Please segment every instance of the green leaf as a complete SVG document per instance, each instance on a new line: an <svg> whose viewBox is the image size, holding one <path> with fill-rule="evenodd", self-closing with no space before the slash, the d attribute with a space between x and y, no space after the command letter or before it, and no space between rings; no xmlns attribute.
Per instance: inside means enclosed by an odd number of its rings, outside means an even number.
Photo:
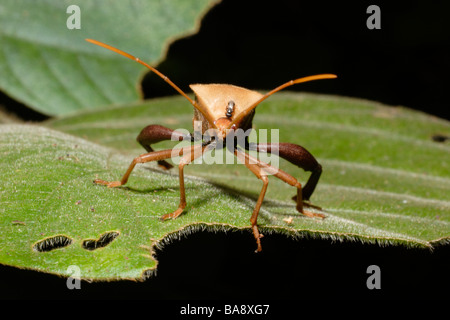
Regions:
<svg viewBox="0 0 450 320"><path fill-rule="evenodd" d="M118 171L127 165L129 159L113 151L78 138L40 127L28 125L0 125L2 163L1 172L3 182L0 189L1 215L0 263L52 273L70 275L70 266L75 265L81 269L81 277L89 279L140 279L157 266L152 256L152 245L163 237L171 238L179 230L193 223L227 223L227 212L239 211L243 206L238 199L222 193L220 189L201 181L187 180L187 187L197 195L190 202L196 209L189 210L190 214L169 223L162 223L158 218L172 208L177 201L178 178L174 176L139 168L136 173L141 175L130 188L108 189L94 185L91 181L98 176L113 178L106 168L114 168ZM247 221L247 207L235 221L243 227ZM210 215L211 204L218 210L218 214ZM217 197L213 202L206 201L211 196Z"/></svg>
<svg viewBox="0 0 450 320"><path fill-rule="evenodd" d="M0 263L67 275L69 265L77 265L81 271L81 277L91 279L139 279L154 272L157 263L151 255L153 246L163 246L172 239L197 229L228 230L246 229L252 239L249 219L262 184L241 165L208 165L192 164L185 169L187 205L185 214L174 220L162 222L157 218L176 209L179 200L177 171L163 171L154 163L137 166L125 187L110 189L92 184L93 179L117 180L122 176L132 159L143 152L135 141L137 134L147 124L156 123L174 128L191 128L192 110L184 99L176 97L134 104L57 119L45 124L53 129L27 125L0 125L2 166L0 238ZM275 231L295 237L316 237L339 241L353 240L384 245L401 245L428 248L448 242L450 231L450 174L448 162L450 148L448 143L434 143L430 137L436 133L449 134L450 128L448 122L406 109L389 107L365 101L325 96L283 93L273 97L259 106L254 121L256 128L280 129L280 141L301 144L312 152L324 167L324 173L312 198L313 204L320 206L327 217L323 220L307 218L298 213L292 200L295 190L274 177L269 177L269 187L258 220L260 231L268 237ZM281 168L305 182L307 174L295 167L280 161ZM167 149L177 143L168 141L156 146ZM256 245L248 248L252 255Z"/></svg>
<svg viewBox="0 0 450 320"><path fill-rule="evenodd" d="M135 55L148 62L154 62L161 58L169 41L194 31L198 17L211 5L211 0L192 1L180 0L153 1L139 0L114 1L110 0L99 1L79 0L75 1L31 0L4 0L0 5L0 88L10 96L36 110L48 115L61 115L84 109L92 109L116 103L123 103L138 100L138 81L145 68L109 51L88 43L83 39L92 38L116 46ZM81 29L67 29L66 22L72 13L65 13L70 5L78 5L81 11Z"/></svg>
<svg viewBox="0 0 450 320"><path fill-rule="evenodd" d="M253 123L256 129L279 129L279 141L300 144L312 152L324 167L324 172L312 200L325 209L342 218L361 224L360 230L370 226L399 234L392 237L394 242L406 235L418 238L410 243L426 244L448 236L449 227L444 218L449 212L450 166L448 160L450 149L448 143L437 143L431 140L434 134L448 134L450 127L447 121L404 108L395 108L363 100L303 94L279 93L259 106ZM50 126L72 134L82 136L97 143L126 152L132 158L144 151L134 140L142 128L149 124L159 124L173 128L184 128L192 131L192 111L188 103L181 98L155 100L147 103L118 107L112 110L87 113L77 116L51 121ZM245 167L238 165L190 165L185 172L207 179L216 184L249 196L255 200L262 186ZM277 206L276 200L294 206L290 199L294 193L290 186L272 177L265 199L272 199L273 206ZM280 168L292 174L304 183L308 175L298 168L280 159ZM354 236L351 231L341 231L340 225L346 223L339 221L329 231ZM157 145L161 149L174 147L174 142L164 142ZM409 227L405 235L401 226L405 224ZM430 223L442 226L429 228ZM414 217L423 217L431 221L421 220ZM370 236L366 235L366 240L371 240Z"/></svg>

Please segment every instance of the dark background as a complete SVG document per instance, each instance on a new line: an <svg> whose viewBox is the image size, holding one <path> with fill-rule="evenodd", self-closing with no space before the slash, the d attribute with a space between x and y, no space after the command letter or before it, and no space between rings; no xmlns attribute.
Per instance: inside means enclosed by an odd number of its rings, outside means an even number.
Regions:
<svg viewBox="0 0 450 320"><path fill-rule="evenodd" d="M450 28L448 20L450 1L289 1L285 0L269 1L229 1L225 0L208 13L203 20L198 34L175 42L170 46L166 60L159 65L158 69L187 91L189 83L229 83L253 89L269 90L289 80L318 73L333 73L338 75L339 80L314 82L291 87L288 90L301 90L364 98L392 105L402 105L449 119L449 103L446 94L450 84ZM143 85L146 97L173 94L173 90L154 74L149 74L144 80ZM373 3L381 8L381 30L370 30L366 27L367 7Z"/></svg>
<svg viewBox="0 0 450 320"><path fill-rule="evenodd" d="M166 315L177 313L178 307L186 300L195 305L205 305L220 301L224 303L250 303L261 304L270 303L277 314L284 311L298 312L309 304L301 306L297 303L285 303L284 299L297 301L314 300L320 303L325 300L362 299L413 299L440 304L437 300L448 300L450 246L437 246L434 251L401 247L383 247L355 242L333 242L329 240L307 239L293 240L281 235L267 235L262 239L263 251L255 255L255 242L251 230L223 233L199 232L175 241L155 254L159 262L156 276L142 282L127 281L90 283L82 282L80 290L69 290L66 286L66 279L52 275L0 266L1 298L55 299L72 298L115 299L182 299L168 304L157 303L149 304L154 308L163 308ZM369 290L366 285L369 265L378 265L381 271L381 290Z"/></svg>
<svg viewBox="0 0 450 320"><path fill-rule="evenodd" d="M339 80L314 82L291 87L289 89L357 97L373 100L392 105L402 105L449 119L449 105L446 93L450 85L450 27L448 21L450 2L443 0L428 1L422 0L371 1L357 0L352 1L250 0L224 0L209 11L203 19L198 33L176 41L169 47L166 58L156 67L184 90L189 92L188 83L228 83L243 86L251 89L268 90L289 80L318 73L334 73L339 76ZM174 90L154 74L148 74L143 81L144 96L148 98L175 94ZM0 103L26 120L41 120L46 118L0 93ZM381 30L370 30L366 27L367 7L374 4L381 8Z"/></svg>
<svg viewBox="0 0 450 320"><path fill-rule="evenodd" d="M186 91L189 83L230 83L254 89L268 90L291 79L318 73L335 73L340 77L336 80L315 82L293 87L289 89L365 98L393 105L403 105L448 119L448 102L444 90L449 87L450 61L448 16L450 8L449 1L285 1L247 1L225 0L204 16L198 34L176 41L169 47L167 57L156 67ZM335 243L330 240L293 240L281 235L266 236L263 240L264 252L254 255L255 244L251 231L223 234L195 233L156 252L159 263L157 276L143 282L82 283L82 290L67 290L65 279L50 275L0 266L1 298L86 298L215 299L255 299L254 303L264 303L279 299L314 299L387 298L448 299L449 246L441 246L432 251L399 247L383 247L352 242ZM143 80L144 95L148 98L174 94L174 90L152 73ZM0 103L26 120L42 120L47 118L1 94ZM366 268L373 263L381 268L381 290L368 290L366 286ZM367 7L376 3L381 9L381 30L366 29ZM273 306L279 312L299 305L278 303ZM178 311L178 307L166 308L167 314Z"/></svg>

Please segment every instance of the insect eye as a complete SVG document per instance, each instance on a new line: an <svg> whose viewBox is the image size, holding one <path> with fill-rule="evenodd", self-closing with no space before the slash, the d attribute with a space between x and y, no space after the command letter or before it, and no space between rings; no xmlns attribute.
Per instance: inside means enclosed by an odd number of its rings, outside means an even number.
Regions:
<svg viewBox="0 0 450 320"><path fill-rule="evenodd" d="M231 117L234 110L235 103L233 102L235 101L229 101L227 106L226 109L226 115L228 118Z"/></svg>

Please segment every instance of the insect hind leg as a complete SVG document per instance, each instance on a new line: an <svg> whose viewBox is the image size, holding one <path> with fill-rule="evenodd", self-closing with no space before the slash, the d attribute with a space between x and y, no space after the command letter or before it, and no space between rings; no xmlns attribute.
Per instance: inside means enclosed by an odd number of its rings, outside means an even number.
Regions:
<svg viewBox="0 0 450 320"><path fill-rule="evenodd" d="M280 157L301 168L306 171L312 172L307 182L302 189L302 200L309 200L315 189L322 173L322 167L311 153L302 146L290 143L273 143L261 144L251 143L246 146L246 149L269 153L277 153ZM296 201L298 194L292 198Z"/></svg>

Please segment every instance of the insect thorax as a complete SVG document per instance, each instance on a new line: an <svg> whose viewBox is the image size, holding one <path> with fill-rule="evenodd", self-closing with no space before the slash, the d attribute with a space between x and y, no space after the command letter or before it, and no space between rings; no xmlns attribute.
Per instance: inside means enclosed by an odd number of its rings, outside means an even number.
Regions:
<svg viewBox="0 0 450 320"><path fill-rule="evenodd" d="M195 127L195 123L196 121L200 121L202 126L202 134L204 134L208 129L212 128L209 123L207 119L203 116L203 114L196 109L194 108L193 127L194 129L198 129L196 128Z"/></svg>

